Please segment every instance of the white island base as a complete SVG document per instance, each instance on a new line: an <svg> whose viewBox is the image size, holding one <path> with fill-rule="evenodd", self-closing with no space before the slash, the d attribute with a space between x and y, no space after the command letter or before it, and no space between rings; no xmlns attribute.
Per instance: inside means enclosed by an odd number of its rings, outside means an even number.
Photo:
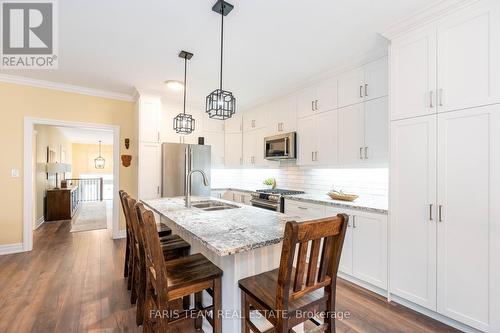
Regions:
<svg viewBox="0 0 500 333"><path fill-rule="evenodd" d="M167 218L161 217L161 221L170 227L173 233L180 236L191 245L191 254L201 253L216 265L223 270L222 283L222 311L223 315L222 326L222 333L241 333L242 321L240 317L241 303L240 290L238 286L238 281L243 278L251 276L275 269L279 267L282 243L267 246L241 253L225 256L220 256L209 250L201 243L179 228ZM205 319L202 326L205 333L212 332L212 327ZM205 305L211 304L211 300L209 295L204 293ZM304 332L302 323L293 329L297 332Z"/></svg>

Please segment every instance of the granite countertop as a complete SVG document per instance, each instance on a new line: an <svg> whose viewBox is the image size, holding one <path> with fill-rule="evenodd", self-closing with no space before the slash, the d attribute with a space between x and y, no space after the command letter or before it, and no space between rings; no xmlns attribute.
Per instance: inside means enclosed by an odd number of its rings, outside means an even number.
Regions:
<svg viewBox="0 0 500 333"><path fill-rule="evenodd" d="M292 195L284 197L288 200L291 200L331 206L339 207L348 209L352 209L375 213L388 214L388 198L383 196L360 196L359 198L352 202L336 200L331 199L328 195L314 194L300 194L298 195Z"/></svg>
<svg viewBox="0 0 500 333"><path fill-rule="evenodd" d="M211 191L233 191L237 192L252 193L257 193L257 190L253 189L235 188L212 188Z"/></svg>
<svg viewBox="0 0 500 333"><path fill-rule="evenodd" d="M146 200L142 200L144 204L159 214L176 224L179 228L198 240L210 250L221 256L225 256L243 252L279 243L283 240L284 228L287 221L296 221L300 218L232 202L215 198L208 198L192 197L192 202L210 199L220 201L239 206L239 208L215 211L206 211L196 208L185 208L184 203L184 197L175 197Z"/></svg>

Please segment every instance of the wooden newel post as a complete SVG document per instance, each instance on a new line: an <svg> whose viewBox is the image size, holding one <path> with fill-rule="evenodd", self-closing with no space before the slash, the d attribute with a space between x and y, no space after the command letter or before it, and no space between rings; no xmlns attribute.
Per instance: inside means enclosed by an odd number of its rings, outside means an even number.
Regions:
<svg viewBox="0 0 500 333"><path fill-rule="evenodd" d="M100 201L103 201L103 177L101 177L100 180L100 193L99 191L100 197Z"/></svg>

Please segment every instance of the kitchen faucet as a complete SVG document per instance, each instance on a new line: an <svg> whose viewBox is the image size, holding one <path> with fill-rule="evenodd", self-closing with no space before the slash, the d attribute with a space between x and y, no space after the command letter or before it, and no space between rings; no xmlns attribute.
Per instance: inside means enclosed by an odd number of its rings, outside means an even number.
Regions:
<svg viewBox="0 0 500 333"><path fill-rule="evenodd" d="M191 186L192 174L196 172L198 172L202 175L203 179L203 182L205 186L209 186L209 182L205 172L201 170L193 170L191 171L186 173L185 186L185 204L186 208L190 208L191 206Z"/></svg>

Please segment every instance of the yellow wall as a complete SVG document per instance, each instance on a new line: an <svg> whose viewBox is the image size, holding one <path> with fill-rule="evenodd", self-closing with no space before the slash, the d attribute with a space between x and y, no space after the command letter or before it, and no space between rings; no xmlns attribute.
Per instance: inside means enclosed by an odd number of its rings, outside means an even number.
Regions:
<svg viewBox="0 0 500 333"><path fill-rule="evenodd" d="M105 169L96 169L94 165L94 159L99 156L99 151L98 144L86 144L72 143L72 174L74 178L79 178L83 174L113 174L113 145L101 145L101 155L105 160Z"/></svg>
<svg viewBox="0 0 500 333"><path fill-rule="evenodd" d="M47 147L54 151L56 156L55 162L64 163L71 163L72 155L72 144L62 132L61 130L54 126L42 125L35 125L36 137L36 175L35 179L36 183L36 210L34 222L43 216L43 204L46 190L55 186L56 175L50 175L47 180L46 166L47 160ZM65 150L65 161L61 161L61 149ZM62 174L60 174L58 180L62 180Z"/></svg>
<svg viewBox="0 0 500 333"><path fill-rule="evenodd" d="M127 168L120 166L120 188L133 195L137 194L137 149L136 130L133 124L135 103L109 99L34 87L5 83L0 83L0 142L2 142L2 157L0 161L0 200L2 209L0 209L0 245L18 243L22 242L23 220L23 177L11 178L11 169L18 168L22 174L23 166L23 135L24 117L28 117L92 123L118 125L120 129L120 154L125 153L123 141L128 137L131 141L131 148L125 152L133 156L132 165ZM125 226L122 214L120 214L120 226L123 230Z"/></svg>

